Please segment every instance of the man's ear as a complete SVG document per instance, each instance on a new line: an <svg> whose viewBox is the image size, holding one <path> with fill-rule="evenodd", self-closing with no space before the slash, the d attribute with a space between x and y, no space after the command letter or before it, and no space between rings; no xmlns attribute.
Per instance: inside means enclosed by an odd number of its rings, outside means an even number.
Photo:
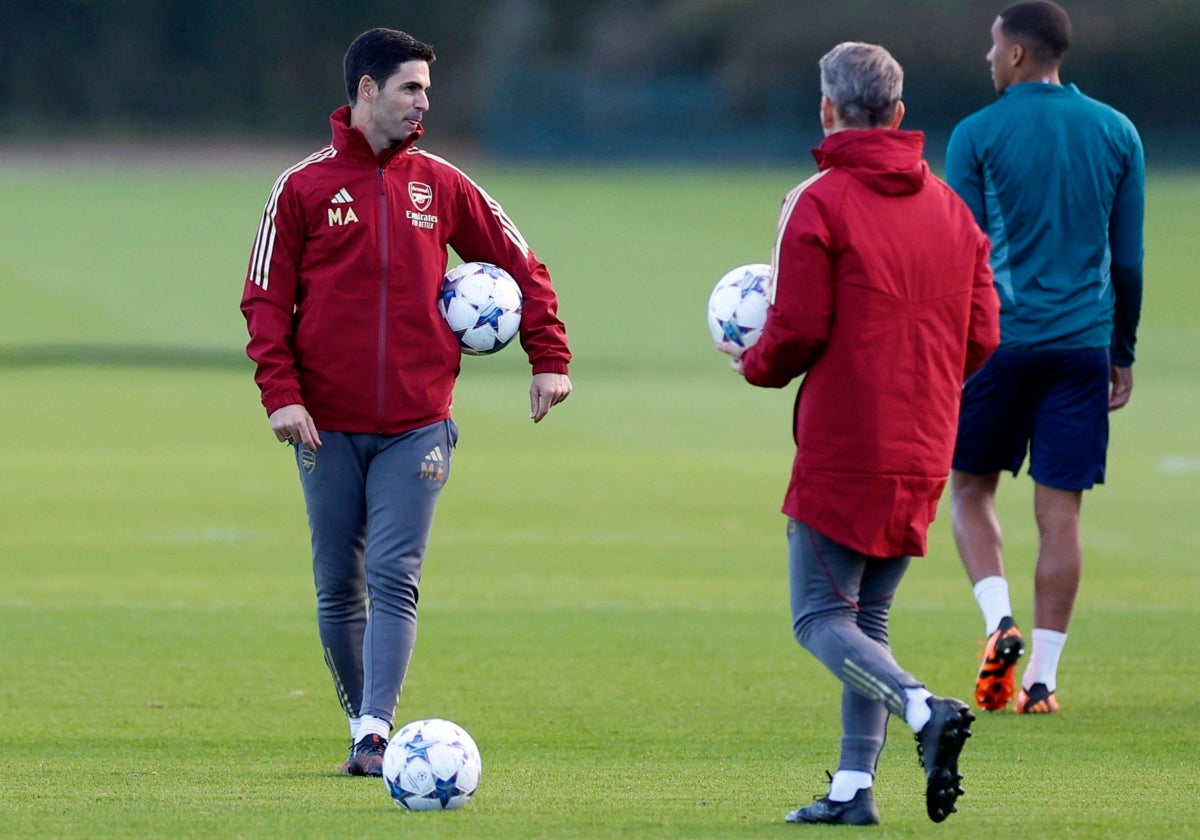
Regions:
<svg viewBox="0 0 1200 840"><path fill-rule="evenodd" d="M888 128L894 130L899 128L905 114L905 107L903 101L897 101L895 113Z"/></svg>
<svg viewBox="0 0 1200 840"><path fill-rule="evenodd" d="M828 97L823 95L821 99L820 108L820 115L822 128L827 132L834 128L836 117L836 111L832 102Z"/></svg>
<svg viewBox="0 0 1200 840"><path fill-rule="evenodd" d="M358 85L358 100L364 99L369 101L375 97L378 91L378 86L374 79L368 75L363 75L360 79Z"/></svg>

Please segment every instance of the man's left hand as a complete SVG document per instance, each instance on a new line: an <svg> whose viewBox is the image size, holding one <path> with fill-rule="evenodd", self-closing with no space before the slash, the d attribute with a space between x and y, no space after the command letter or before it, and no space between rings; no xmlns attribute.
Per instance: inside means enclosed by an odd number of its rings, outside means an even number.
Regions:
<svg viewBox="0 0 1200 840"><path fill-rule="evenodd" d="M1133 388L1133 374L1132 367L1125 367L1111 366L1111 383L1109 405L1109 411L1117 410L1125 406L1130 400Z"/></svg>
<svg viewBox="0 0 1200 840"><path fill-rule="evenodd" d="M746 351L746 348L732 342L721 342L716 345L716 349L731 356L730 366L732 371L739 375L744 375L744 371L742 361L742 357Z"/></svg>
<svg viewBox="0 0 1200 840"><path fill-rule="evenodd" d="M572 384L567 374L549 373L540 373L533 376L530 391L531 419L536 423L541 421L549 412L551 408L566 399L572 390Z"/></svg>

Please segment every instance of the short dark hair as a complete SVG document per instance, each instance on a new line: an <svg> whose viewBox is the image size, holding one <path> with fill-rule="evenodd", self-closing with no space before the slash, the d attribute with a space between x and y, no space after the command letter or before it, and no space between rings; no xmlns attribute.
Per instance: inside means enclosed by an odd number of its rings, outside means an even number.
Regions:
<svg viewBox="0 0 1200 840"><path fill-rule="evenodd" d="M344 71L347 94L352 105L356 102L358 85L363 76L369 76L382 87L403 63L416 60L432 63L435 59L433 48L402 31L385 28L375 28L362 33L351 43L344 57Z"/></svg>
<svg viewBox="0 0 1200 840"><path fill-rule="evenodd" d="M1050 0L1027 0L1009 6L1000 13L1001 30L1008 38L1021 42L1032 54L1032 58L1039 63L1060 62L1070 45L1071 25L1069 17L1063 8Z"/></svg>

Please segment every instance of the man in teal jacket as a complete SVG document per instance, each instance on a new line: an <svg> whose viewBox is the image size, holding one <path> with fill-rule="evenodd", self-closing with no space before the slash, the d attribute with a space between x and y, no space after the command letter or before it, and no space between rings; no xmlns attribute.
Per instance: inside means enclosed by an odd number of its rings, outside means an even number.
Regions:
<svg viewBox="0 0 1200 840"><path fill-rule="evenodd" d="M992 243L991 263L1001 303L1001 347L965 386L951 485L955 539L984 616L987 644L974 693L981 709L1004 709L1013 697L1015 667L1025 642L1013 619L994 498L1001 470L1017 473L1028 451L1040 540L1035 581L1033 647L1016 701L1017 713L1055 713L1058 664L1079 584L1082 559L1080 512L1083 491L1104 481L1109 412L1128 403L1133 386L1132 367L1142 293L1144 158L1139 136L1129 118L1060 81L1059 69L1072 32L1067 12L1054 3L1037 0L1009 5L994 22L989 60L999 100L962 121L950 138L946 161L947 181L963 197Z"/></svg>

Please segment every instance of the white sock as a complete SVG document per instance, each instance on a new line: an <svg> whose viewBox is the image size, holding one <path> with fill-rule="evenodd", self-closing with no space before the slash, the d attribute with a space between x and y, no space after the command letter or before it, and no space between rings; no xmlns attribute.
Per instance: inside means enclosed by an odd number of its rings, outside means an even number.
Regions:
<svg viewBox="0 0 1200 840"><path fill-rule="evenodd" d="M366 737L372 734L376 734L385 739L389 737L390 731L390 724L382 719L369 715L363 715L356 732L356 743Z"/></svg>
<svg viewBox="0 0 1200 840"><path fill-rule="evenodd" d="M858 791L872 786L873 778L871 774L864 771L839 770L832 776L828 798L835 802L847 802L854 798Z"/></svg>
<svg viewBox="0 0 1200 840"><path fill-rule="evenodd" d="M1032 634L1033 639L1031 651L1021 685L1026 689L1037 683L1043 683L1050 692L1055 691L1058 665L1067 637L1065 633L1036 627Z"/></svg>
<svg viewBox="0 0 1200 840"><path fill-rule="evenodd" d="M357 742L357 734L359 726L361 722L361 717L349 717L348 720L352 744Z"/></svg>
<svg viewBox="0 0 1200 840"><path fill-rule="evenodd" d="M990 636L998 627L1002 618L1012 615L1012 610L1009 589L1006 579L1001 576L991 576L982 579L975 584L973 589L974 595L982 611L985 623L985 636Z"/></svg>
<svg viewBox="0 0 1200 840"><path fill-rule="evenodd" d="M934 695L923 687L905 689L906 703L904 719L915 733L919 733L929 721L932 715L932 710L926 701Z"/></svg>

